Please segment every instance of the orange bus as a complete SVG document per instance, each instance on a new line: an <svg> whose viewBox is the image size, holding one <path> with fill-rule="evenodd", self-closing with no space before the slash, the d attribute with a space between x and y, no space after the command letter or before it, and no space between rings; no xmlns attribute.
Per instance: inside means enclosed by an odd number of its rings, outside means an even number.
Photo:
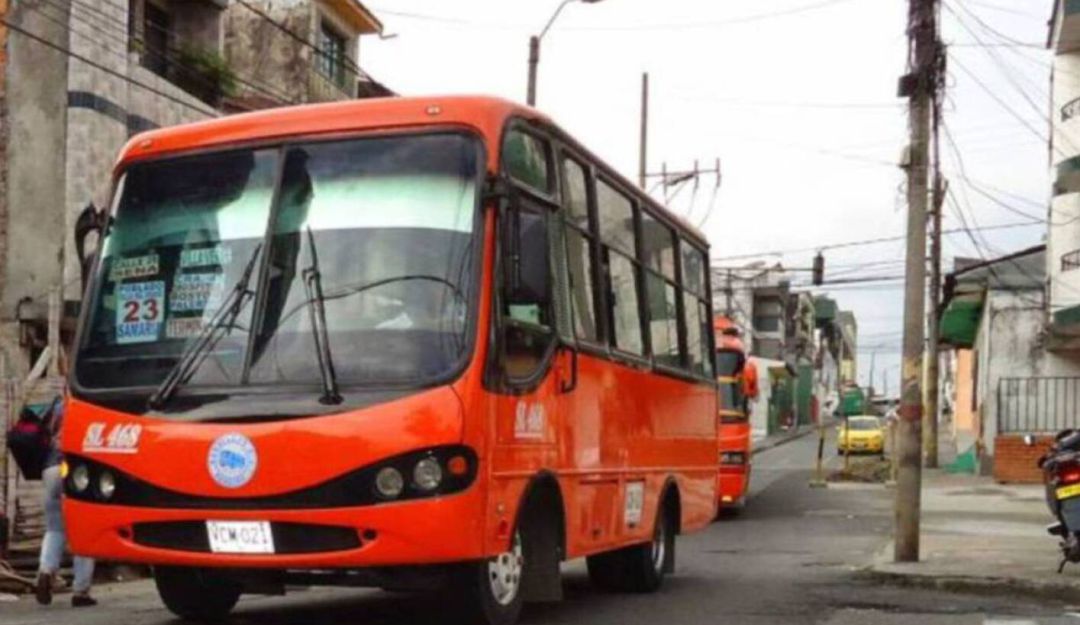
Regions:
<svg viewBox="0 0 1080 625"><path fill-rule="evenodd" d="M717 426L707 242L536 111L496 99L455 97L359 101L271 110L150 132L133 138L119 156L110 208L80 217L79 244L99 228L99 251L89 261L62 441L69 536L74 552L109 560L151 564L163 604L181 617L205 621L227 615L242 593L276 593L291 583L448 590L472 622L503 624L515 622L524 602L560 599L559 561L585 556L591 581L606 590L655 591L675 564L675 535L707 526L716 513Z"/></svg>
<svg viewBox="0 0 1080 625"><path fill-rule="evenodd" d="M719 429L720 463L718 479L719 508L726 510L739 510L745 505L750 483L752 450L748 400L756 396L756 371L753 364L748 361L743 343L736 326L727 317L717 317L714 321L716 348L716 367L719 385Z"/></svg>

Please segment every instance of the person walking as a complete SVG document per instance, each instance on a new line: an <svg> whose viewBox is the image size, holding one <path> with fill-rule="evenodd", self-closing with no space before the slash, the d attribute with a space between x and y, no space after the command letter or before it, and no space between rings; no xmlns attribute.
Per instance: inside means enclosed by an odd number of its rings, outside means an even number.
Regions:
<svg viewBox="0 0 1080 625"><path fill-rule="evenodd" d="M46 605L51 604L54 583L61 564L61 560L68 543L61 506L63 479L61 472L62 457L59 437L64 408L62 397L57 397L51 406L48 425L50 434L49 451L45 461L42 477L44 490L43 503L46 529L40 553L39 571L36 582L36 597L39 604ZM90 590L94 568L94 559L75 555L73 559L74 582L71 602L73 607L88 607L96 605L97 601L91 597Z"/></svg>

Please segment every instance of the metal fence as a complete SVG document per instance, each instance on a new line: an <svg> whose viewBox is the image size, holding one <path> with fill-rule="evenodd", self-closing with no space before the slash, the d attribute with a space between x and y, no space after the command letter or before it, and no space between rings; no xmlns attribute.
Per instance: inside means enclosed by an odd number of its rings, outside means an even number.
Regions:
<svg viewBox="0 0 1080 625"><path fill-rule="evenodd" d="M1064 429L1080 427L1080 377L1022 377L1018 378L1000 378L997 390L997 431L1001 434L1015 433L1052 434Z"/></svg>

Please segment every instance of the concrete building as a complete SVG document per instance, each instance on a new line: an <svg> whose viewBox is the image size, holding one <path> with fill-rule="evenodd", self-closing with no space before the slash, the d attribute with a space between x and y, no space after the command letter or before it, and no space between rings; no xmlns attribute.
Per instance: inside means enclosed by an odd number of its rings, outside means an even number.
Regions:
<svg viewBox="0 0 1080 625"><path fill-rule="evenodd" d="M364 5L355 0L247 0L230 4L225 15L224 53L232 70L261 88L241 87L242 94L229 103L237 109L256 108L268 97L278 97L293 103L323 102L363 97L393 95L390 91L360 69L360 39L362 35L381 34L383 25ZM270 94L266 93L266 85L275 85Z"/></svg>
<svg viewBox="0 0 1080 625"><path fill-rule="evenodd" d="M1001 482L1038 477L1036 467L1016 467L995 459L996 449L1030 433L1051 434L1075 421L1077 380L1058 377L1057 372L1068 366L1057 353L1047 350L1045 286L1046 247L1041 245L1006 256L972 265L967 264L947 275L941 330L943 342L955 349L954 431L961 453L971 448L983 473L993 473Z"/></svg>
<svg viewBox="0 0 1080 625"><path fill-rule="evenodd" d="M849 312L838 313L835 301L827 298L816 298L809 292L792 290L789 274L782 265L755 263L745 267L713 269L714 309L725 313L741 329L753 357L769 364L770 376L762 378L771 391L758 401L769 404L768 430L811 422L815 414L832 411L837 403L841 376L840 363L846 361L853 381L857 330L854 315Z"/></svg>
<svg viewBox="0 0 1080 625"><path fill-rule="evenodd" d="M854 313L847 311L837 311L836 323L839 330L839 352L838 356L840 385L844 386L849 384L858 385L858 370L857 349L858 327Z"/></svg>
<svg viewBox="0 0 1080 625"><path fill-rule="evenodd" d="M380 22L357 0L296 0L269 2L249 0L0 0L0 15L11 27L0 26L0 414L6 424L22 401L35 399L22 393L28 372L48 345L53 345L48 377L38 391L47 394L60 385L59 359L72 336L81 293L81 271L72 234L75 218L88 203L102 208L110 200L112 166L121 147L139 131L211 118L230 111L389 93L358 69L358 36L382 31ZM9 463L4 463L1 495L10 519L16 487Z"/></svg>

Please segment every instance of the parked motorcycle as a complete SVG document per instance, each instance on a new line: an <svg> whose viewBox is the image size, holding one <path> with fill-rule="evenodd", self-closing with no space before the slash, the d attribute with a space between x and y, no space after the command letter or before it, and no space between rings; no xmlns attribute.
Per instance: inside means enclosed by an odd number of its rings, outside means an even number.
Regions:
<svg viewBox="0 0 1080 625"><path fill-rule="evenodd" d="M1058 432L1050 449L1038 461L1038 466L1042 470L1048 506L1058 522L1047 527L1047 533L1061 537L1062 558L1058 570L1059 574L1069 562L1080 563L1080 430L1072 429ZM1034 444L1034 437L1026 436L1025 441L1029 446Z"/></svg>

